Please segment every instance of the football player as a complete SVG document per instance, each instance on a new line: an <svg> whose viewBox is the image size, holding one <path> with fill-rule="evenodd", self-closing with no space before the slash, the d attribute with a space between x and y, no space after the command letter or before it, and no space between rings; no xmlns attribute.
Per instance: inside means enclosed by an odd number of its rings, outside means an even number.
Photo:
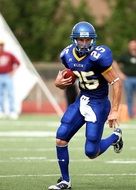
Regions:
<svg viewBox="0 0 136 190"><path fill-rule="evenodd" d="M112 66L113 59L111 50L107 46L103 45L96 45L96 41L97 35L95 29L92 24L83 21L76 24L73 28L71 34L72 44L67 47L62 51L60 55L62 62L65 66L67 68L72 70L79 80L80 93L75 102L68 107L61 120L61 123L57 131L56 136L56 145L57 157L61 173L61 177L55 185L51 185L48 189L50 190L71 189L71 181L69 173L69 159L68 144L71 139L80 128L85 124L86 128L85 135L86 140L85 143L85 153L88 158L93 159L104 153L110 146L114 146L114 151L117 153L121 152L122 148L123 148L122 131L120 128L115 128L118 124L118 111L121 95L121 83L119 78L117 74L114 70ZM72 84L71 77L67 78L64 78L65 70L59 72L56 78L55 83L56 87L63 89ZM108 138L102 139L105 121L108 120L109 127L113 128L113 132ZM108 91L109 83L112 87L112 102L109 101L108 96Z"/></svg>

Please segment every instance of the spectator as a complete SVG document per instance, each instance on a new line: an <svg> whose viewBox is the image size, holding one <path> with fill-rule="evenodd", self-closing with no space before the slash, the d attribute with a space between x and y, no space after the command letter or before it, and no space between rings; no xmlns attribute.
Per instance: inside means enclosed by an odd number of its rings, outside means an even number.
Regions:
<svg viewBox="0 0 136 190"><path fill-rule="evenodd" d="M4 50L4 45L5 45L3 41L0 41L0 118L4 118L7 116L12 119L17 119L18 117L18 116L15 109L15 99L14 92L13 77L14 73L20 64L16 57L12 54L11 53ZM5 102L9 103L8 104L8 109L9 107L8 114L7 111L5 108Z"/></svg>
<svg viewBox="0 0 136 190"><path fill-rule="evenodd" d="M120 76L124 82L124 87L126 95L126 99L128 108L128 113L130 118L134 118L135 114L134 113L133 105L134 99L134 92L136 92L136 40L130 40L128 44L128 50L119 57L118 61L119 67L122 72Z"/></svg>

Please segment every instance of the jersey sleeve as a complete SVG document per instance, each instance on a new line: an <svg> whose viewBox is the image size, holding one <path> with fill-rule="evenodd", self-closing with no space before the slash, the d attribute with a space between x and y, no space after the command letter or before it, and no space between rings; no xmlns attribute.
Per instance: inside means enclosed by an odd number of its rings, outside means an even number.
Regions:
<svg viewBox="0 0 136 190"><path fill-rule="evenodd" d="M107 69L111 67L113 60L112 53L110 49L111 48L109 48L106 46L102 46L102 49L103 47L105 51L101 53L101 55L98 61L99 67L99 68L101 72L102 73L107 70Z"/></svg>
<svg viewBox="0 0 136 190"><path fill-rule="evenodd" d="M63 50L60 54L60 58L62 62L62 65L63 63L65 67L68 68L69 68L69 64L68 66L69 61L71 58L72 53L71 53L73 48L73 44L68 45L64 50L63 48Z"/></svg>
<svg viewBox="0 0 136 190"><path fill-rule="evenodd" d="M66 62L65 55L62 56L60 53L60 59L63 65L67 68L68 67Z"/></svg>
<svg viewBox="0 0 136 190"><path fill-rule="evenodd" d="M68 68L67 62L66 59L66 47L65 50L64 48L60 54L60 59L63 65L67 68Z"/></svg>

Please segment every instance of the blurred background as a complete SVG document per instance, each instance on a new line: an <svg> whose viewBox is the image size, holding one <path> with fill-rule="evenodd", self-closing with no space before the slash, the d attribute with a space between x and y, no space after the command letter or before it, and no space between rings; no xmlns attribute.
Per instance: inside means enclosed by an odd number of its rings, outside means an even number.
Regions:
<svg viewBox="0 0 136 190"><path fill-rule="evenodd" d="M71 29L77 22L85 20L92 23L96 29L98 37L97 44L105 44L111 48L115 60L120 56L121 52L126 51L128 43L131 39L136 39L136 0L41 0L0 0L0 40L4 40L6 50L12 52L20 61L21 65L16 72L14 79L17 105L20 116L18 120L8 120L8 118L0 119L0 190L41 190L45 189L60 176L56 159L55 142L56 130L60 122L60 116L67 106L66 97L64 91L56 88L54 84L54 80L59 70L64 69L59 59L59 55L62 49L71 43L70 37ZM71 164L71 171L74 190L85 190L89 189L98 190L136 190L136 145L136 126L136 118L129 121L124 90L123 90L120 111L121 128L123 129L124 149L120 155L114 154L112 147L104 156L100 157L96 160L88 160L84 154L84 143L85 129L83 126L70 144ZM106 123L104 136L111 134L111 130ZM136 96L135 98L135 106L136 104Z"/></svg>
<svg viewBox="0 0 136 190"><path fill-rule="evenodd" d="M66 107L66 102L64 92L56 88L53 83L56 76L57 72L63 68L59 61L59 55L62 49L71 43L70 38L69 38L73 25L78 22L84 20L92 23L96 29L98 35L97 44L107 44L112 50L114 58L118 57L122 51L126 50L128 41L136 37L136 16L135 12L136 8L136 1L122 0L50 0L29 0L25 1L19 0L0 0L0 12L23 49L30 60L31 64L29 62L30 69L37 75L40 82L35 84L28 94L24 98L22 104L21 113L56 113L61 114L61 111L64 111ZM122 99L123 105L125 102L125 94L124 93Z"/></svg>

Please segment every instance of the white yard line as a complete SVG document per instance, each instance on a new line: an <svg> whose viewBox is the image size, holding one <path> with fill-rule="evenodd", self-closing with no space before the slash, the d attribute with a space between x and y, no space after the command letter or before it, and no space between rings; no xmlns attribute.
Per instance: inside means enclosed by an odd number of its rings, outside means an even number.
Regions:
<svg viewBox="0 0 136 190"><path fill-rule="evenodd" d="M33 126L48 126L46 125L53 127L58 127L59 123L60 122L54 121L42 121L44 120L38 121L39 120L33 121L23 121L19 120L13 121L2 121L1 119L0 124L1 125L8 125L8 127L10 123L11 126L23 126L21 125L28 126L26 125Z"/></svg>
<svg viewBox="0 0 136 190"><path fill-rule="evenodd" d="M110 176L108 177L121 176L136 176L136 173L120 173L116 174L115 172L115 174L111 173L112 174L108 173L95 174L91 173L93 174L89 173L91 174L74 174L70 176L93 176L98 177L102 176L100 177L105 177ZM0 175L0 178L10 178L25 177L56 177L61 175L59 174L36 174L38 175L34 174L30 174L24 175L16 174L18 175Z"/></svg>
<svg viewBox="0 0 136 190"><path fill-rule="evenodd" d="M55 147L51 148L0 148L0 152L28 152L32 151L35 152L43 152L54 151L55 149ZM73 148L70 148L70 151L76 151L74 150L78 151L82 151L84 149L80 148L75 148L77 147Z"/></svg>
<svg viewBox="0 0 136 190"><path fill-rule="evenodd" d="M0 137L55 137L56 133L57 132L47 131L3 131L5 132L0 132ZM81 133L77 133L76 136L82 136L85 134L83 133L79 132Z"/></svg>
<svg viewBox="0 0 136 190"><path fill-rule="evenodd" d="M136 160L114 160L110 161L106 161L106 163L113 164L136 164Z"/></svg>
<svg viewBox="0 0 136 190"><path fill-rule="evenodd" d="M4 132L0 132L0 136L3 137L55 137L55 132L45 131L6 131Z"/></svg>
<svg viewBox="0 0 136 190"><path fill-rule="evenodd" d="M10 124L12 126L23 126L21 125L28 126L26 125L33 126L45 126L47 125L51 127L58 127L60 122L61 121L52 121L36 120L31 121L27 120L29 121L19 120L14 120L16 121L12 120L6 120L8 121L4 120L0 120L0 125L8 125ZM122 124L124 123L120 124L120 127L123 128L136 129L133 127L136 127L136 124L129 124L131 123L127 124ZM107 124L106 126L108 126Z"/></svg>
<svg viewBox="0 0 136 190"><path fill-rule="evenodd" d="M53 151L55 150L55 146L54 148L35 148L37 149L33 148L0 148L0 152L30 152L31 151L36 152L40 152Z"/></svg>
<svg viewBox="0 0 136 190"><path fill-rule="evenodd" d="M57 159L49 159L46 157L11 157L7 159L2 159L1 158L0 163L4 162L2 163L7 162L29 162L38 161L39 163L39 161L43 162L41 161L48 162L57 162ZM131 159L129 160L112 160L106 161L100 160L94 161L96 162L100 162L108 164L136 164L136 160L135 159ZM93 160L87 159L70 159L70 162L94 162Z"/></svg>
<svg viewBox="0 0 136 190"><path fill-rule="evenodd" d="M136 147L130 147L130 150L136 150Z"/></svg>
<svg viewBox="0 0 136 190"><path fill-rule="evenodd" d="M0 159L0 163L9 162L9 163L12 162L29 162L32 161L30 162L37 161L39 162L40 161L43 162L41 161L48 162L57 162L57 159L49 159L45 157L11 157L8 159L2 159L4 160ZM87 159L71 159L70 162L91 162L91 160Z"/></svg>

